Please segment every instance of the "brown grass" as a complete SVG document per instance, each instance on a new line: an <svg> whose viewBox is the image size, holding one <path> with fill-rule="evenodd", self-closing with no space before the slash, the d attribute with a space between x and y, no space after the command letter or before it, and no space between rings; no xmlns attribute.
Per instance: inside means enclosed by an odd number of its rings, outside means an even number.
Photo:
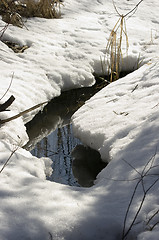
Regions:
<svg viewBox="0 0 159 240"><path fill-rule="evenodd" d="M8 23L21 27L23 27L23 22L22 17L30 18L31 17L51 18L59 18L61 14L60 9L61 4L60 0L40 0L35 2L34 0L24 0L22 4L20 1L3 0L0 0L0 13L2 16L2 20L3 20Z"/></svg>
<svg viewBox="0 0 159 240"><path fill-rule="evenodd" d="M111 82L118 79L120 75L121 70L121 66L123 58L123 51L122 53L123 45L123 38L125 38L125 42L126 56L128 53L128 46L129 48L128 37L126 27L126 21L125 19L129 17L130 18L137 10L137 9L139 6L143 1L144 0L141 0L128 12L124 15L119 12L114 2L114 0L111 1L113 1L113 5L116 12L119 17L118 21L116 23L110 34L106 48L106 54L105 63L107 67L106 72L108 75L109 76L110 74L110 82ZM104 70L103 66L103 62L102 65L103 70Z"/></svg>
<svg viewBox="0 0 159 240"><path fill-rule="evenodd" d="M21 15L25 17L37 17L52 18L56 18L60 17L60 1L58 0L39 0L38 2L34 2L34 0L26 0L24 1L25 9L24 6L22 12L21 10Z"/></svg>
<svg viewBox="0 0 159 240"><path fill-rule="evenodd" d="M120 16L119 20L117 22L112 30L110 35L108 41L106 48L106 52L107 68L108 75L110 75L110 82L111 82L120 78L119 77L121 70L121 65L123 56L122 47L123 42L123 38L125 38L126 48L126 54L128 53L128 49L129 45L128 41L128 37L126 29L126 23L124 17L125 16Z"/></svg>

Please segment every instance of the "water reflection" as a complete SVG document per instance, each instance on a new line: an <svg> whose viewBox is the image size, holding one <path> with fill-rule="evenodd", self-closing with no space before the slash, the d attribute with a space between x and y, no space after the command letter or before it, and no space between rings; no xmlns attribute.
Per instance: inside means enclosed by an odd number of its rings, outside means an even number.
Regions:
<svg viewBox="0 0 159 240"><path fill-rule="evenodd" d="M72 160L71 153L75 146L81 142L78 139L73 136L72 129L71 125L68 125L61 128L57 128L56 130L46 137L43 138L35 147L31 152L34 155L38 157L44 157L42 156L48 157L52 159L52 164L53 172L51 176L50 175L49 180L56 182L73 186L79 186L79 185L72 172Z"/></svg>
<svg viewBox="0 0 159 240"><path fill-rule="evenodd" d="M75 175L79 182L81 186L87 187L92 185L97 173L94 169L93 172L91 165L94 165L96 169L102 169L97 167L98 163L93 161L92 154L95 156L94 152L91 154L90 148L86 155L86 148L85 150L78 146L71 157L72 150L78 145L81 144L79 140L73 136L72 129L70 122L71 117L76 110L85 103L85 101L97 92L101 88L98 86L92 86L94 87L73 90L66 92L62 93L60 97L54 99L44 108L43 112L37 114L33 120L26 125L29 138L29 141L25 147L28 150L34 155L38 157L48 157L52 159L52 163L53 173L49 180L64 184L80 186L79 185L74 177ZM73 167L74 174L73 176L72 167L72 160L74 157L74 162ZM81 180L80 174L82 171L83 167L83 180ZM92 164L88 167L89 158ZM84 157L75 158L75 156L80 155ZM81 166L84 164L86 166ZM82 150L80 154L80 150Z"/></svg>
<svg viewBox="0 0 159 240"><path fill-rule="evenodd" d="M70 123L71 116L72 116L74 112L78 110L78 108L84 104L86 100L87 100L103 87L103 85L97 85L97 84L92 87L83 88L79 89L76 89L64 92L58 97L53 99L43 110L43 111L38 113L31 122L30 122L26 124L27 132L29 136L29 141L25 147L29 150L33 149L37 143L43 139L44 137L49 135L50 133L63 126Z"/></svg>

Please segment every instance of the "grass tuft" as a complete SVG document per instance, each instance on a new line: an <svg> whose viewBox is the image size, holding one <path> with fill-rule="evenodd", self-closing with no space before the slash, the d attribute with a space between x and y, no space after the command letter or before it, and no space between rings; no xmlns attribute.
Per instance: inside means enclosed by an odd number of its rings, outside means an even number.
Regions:
<svg viewBox="0 0 159 240"><path fill-rule="evenodd" d="M123 38L125 38L126 48L126 54L128 54L128 50L129 46L128 37L126 27L126 22L123 15L118 19L118 20L115 25L110 34L106 48L107 69L108 75L110 75L110 82L114 81L118 79L121 71L121 66L123 55L122 48Z"/></svg>
<svg viewBox="0 0 159 240"><path fill-rule="evenodd" d="M126 20L124 20L128 17L131 17L136 11L138 7L143 1L144 0L141 0L135 5L136 6L124 15L119 12L114 2L114 0L111 1L113 1L113 5L116 12L119 17L119 18L112 30L110 34L106 48L106 57L104 61L104 65L102 64L102 69L104 74L104 70L103 66L105 65L106 65L106 71L108 76L110 76L110 82L117 80L120 77L121 67L123 59L123 51L122 53L123 45L123 38L125 38L125 43L124 47L126 51L126 55L128 56L128 50L129 46L128 37L126 26ZM140 64L138 61L138 65Z"/></svg>
<svg viewBox="0 0 159 240"><path fill-rule="evenodd" d="M23 22L22 17L30 18L31 17L52 18L59 18L61 15L60 7L61 5L61 1L59 0L37 0L39 1L29 0L18 1L10 0L1 0L0 3L0 13L2 16L2 20L10 24L11 24L15 25L19 27L23 27L24 26Z"/></svg>

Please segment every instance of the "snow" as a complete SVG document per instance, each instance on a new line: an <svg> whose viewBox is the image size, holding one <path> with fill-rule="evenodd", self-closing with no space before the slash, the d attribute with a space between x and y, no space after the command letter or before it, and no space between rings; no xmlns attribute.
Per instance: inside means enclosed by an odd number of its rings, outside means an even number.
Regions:
<svg viewBox="0 0 159 240"><path fill-rule="evenodd" d="M106 87L89 100L76 112L72 118L74 133L85 144L99 151L103 160L110 162L98 176L94 186L90 188L72 187L48 181L46 177L51 171L49 158L38 159L22 148L28 141L25 125L41 108L37 109L17 119L1 125L0 130L0 170L6 162L10 158L9 162L0 174L1 183L0 190L1 205L0 210L0 240L17 240L22 239L43 240L47 239L60 240L73 240L106 239L111 240L122 239L124 220L130 199L132 200L126 221L125 233L129 229L142 200L144 199L142 208L126 239L150 240L157 240L159 232L158 221L159 197L158 167L159 153L158 147L159 115L158 85L159 73L159 42L158 21L159 4L157 0L143 1L135 13L126 21L130 47L128 57L123 56L123 69L133 70L137 65L138 60L142 61L140 68ZM13 94L16 99L10 107L10 111L0 112L0 119L5 119L42 102L49 101L53 98L60 95L64 90L93 85L95 81L92 72L102 73L101 64L101 58L104 59L106 46L109 35L118 18L111 0L92 0L91 3L85 0L65 0L62 9L62 17L58 19L51 19L30 18L25 23L25 27L21 29L10 25L4 34L2 40L8 40L30 47L22 53L15 53L0 41L0 65L1 81L0 96L3 96L13 78L11 86L6 95L0 100L1 104ZM138 1L123 1L115 1L119 12L125 14L136 5ZM6 25L0 20L0 27Z"/></svg>

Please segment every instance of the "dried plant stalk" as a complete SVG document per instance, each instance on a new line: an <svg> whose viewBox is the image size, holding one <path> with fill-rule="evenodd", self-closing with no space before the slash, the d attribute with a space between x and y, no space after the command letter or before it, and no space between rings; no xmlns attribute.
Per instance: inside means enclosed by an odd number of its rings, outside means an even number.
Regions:
<svg viewBox="0 0 159 240"><path fill-rule="evenodd" d="M110 82L111 82L118 79L120 74L121 68L121 64L123 56L122 49L122 45L123 39L125 36L126 42L126 55L128 52L128 46L129 48L128 37L126 28L126 24L123 14L118 20L115 25L112 31L111 32L106 48L107 60L107 71L109 75L110 73Z"/></svg>
<svg viewBox="0 0 159 240"><path fill-rule="evenodd" d="M119 12L114 2L114 0L112 0L114 8L119 17L119 18L115 25L110 34L106 48L106 61L105 63L107 67L106 71L109 77L110 74L110 82L111 82L118 79L120 75L121 69L121 64L123 60L123 54L122 50L123 42L123 38L125 38L126 50L126 55L128 55L128 51L129 45L128 37L126 27L126 23L125 18L131 15L132 16L136 11L138 7L143 1L144 0L140 0L133 9L128 12L124 15Z"/></svg>
<svg viewBox="0 0 159 240"><path fill-rule="evenodd" d="M61 14L60 9L61 4L62 4L60 0L41 0L37 1L31 0L24 0L23 2L19 1L1 0L0 3L0 13L2 16L2 20L10 24L11 24L15 25L19 27L23 27L24 25L22 18L23 17L35 17L52 18L56 18L60 17Z"/></svg>

